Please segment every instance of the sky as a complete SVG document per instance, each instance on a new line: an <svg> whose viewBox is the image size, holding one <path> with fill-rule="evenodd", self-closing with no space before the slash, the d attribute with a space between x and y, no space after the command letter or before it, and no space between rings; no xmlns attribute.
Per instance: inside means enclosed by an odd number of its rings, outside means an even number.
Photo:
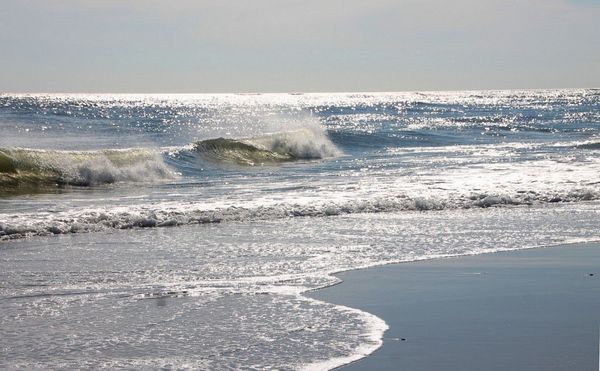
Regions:
<svg viewBox="0 0 600 371"><path fill-rule="evenodd" d="M277 92L396 91L600 87L600 0L220 0L138 0L0 0L0 92L178 93Z"/></svg>

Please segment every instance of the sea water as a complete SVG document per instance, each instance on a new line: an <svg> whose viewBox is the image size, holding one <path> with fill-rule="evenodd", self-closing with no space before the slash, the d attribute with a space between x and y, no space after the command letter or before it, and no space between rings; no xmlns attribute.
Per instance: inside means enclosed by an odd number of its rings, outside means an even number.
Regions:
<svg viewBox="0 0 600 371"><path fill-rule="evenodd" d="M338 366L369 354L379 346L387 324L371 314L306 298L302 293L337 283L334 272L389 263L600 240L600 90L577 90L330 94L181 95L0 95L0 368L29 368L320 369Z"/></svg>

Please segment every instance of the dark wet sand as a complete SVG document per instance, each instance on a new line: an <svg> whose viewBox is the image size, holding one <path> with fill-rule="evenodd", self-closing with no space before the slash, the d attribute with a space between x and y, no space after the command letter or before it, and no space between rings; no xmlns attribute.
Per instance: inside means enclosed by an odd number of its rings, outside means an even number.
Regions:
<svg viewBox="0 0 600 371"><path fill-rule="evenodd" d="M384 345L370 356L343 368L351 370L599 370L600 280L600 244L592 243L417 262L399 264L341 273L342 284L312 293L310 296L326 301L361 309L383 318L391 328L384 334Z"/></svg>

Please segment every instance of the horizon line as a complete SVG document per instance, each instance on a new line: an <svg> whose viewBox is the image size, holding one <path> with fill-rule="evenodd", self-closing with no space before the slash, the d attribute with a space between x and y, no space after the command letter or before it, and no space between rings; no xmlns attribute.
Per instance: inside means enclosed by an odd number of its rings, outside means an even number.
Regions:
<svg viewBox="0 0 600 371"><path fill-rule="evenodd" d="M0 92L0 95L265 95L278 94L299 95L322 94L363 94L367 93L376 94L420 93L441 93L464 92L487 92L510 91L538 91L581 90L600 90L600 87L575 87L533 88L497 88L475 89L448 89L436 90L432 89L412 90L380 91L375 90L337 91L276 91L220 92L110 92L106 91L100 92L83 92L66 91L46 92L42 91L8 92Z"/></svg>

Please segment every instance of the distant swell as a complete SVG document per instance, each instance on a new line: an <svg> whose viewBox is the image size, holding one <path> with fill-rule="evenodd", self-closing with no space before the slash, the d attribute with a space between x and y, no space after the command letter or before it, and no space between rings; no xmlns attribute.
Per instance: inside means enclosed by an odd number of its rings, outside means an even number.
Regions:
<svg viewBox="0 0 600 371"><path fill-rule="evenodd" d="M144 149L86 151L71 151L18 149L0 149L0 194L17 192L22 193L41 188L65 185L78 186L90 186L115 183L120 181L141 182L151 182L172 178L176 175L164 164L160 153Z"/></svg>
<svg viewBox="0 0 600 371"><path fill-rule="evenodd" d="M600 141L591 141L589 142L584 143L577 145L576 144L576 148L582 149L595 150L600 150Z"/></svg>
<svg viewBox="0 0 600 371"><path fill-rule="evenodd" d="M473 194L469 196L449 195L447 199L412 197L402 195L351 200L345 200L304 204L275 203L262 206L242 206L238 205L226 207L206 208L201 204L177 204L171 203L155 204L150 207L143 206L115 207L91 211L82 209L56 213L51 216L31 214L7 215L6 222L0 222L0 240L15 239L32 236L102 231L109 229L120 229L166 227L182 225L248 221L270 220L294 217L323 217L347 214L456 209L499 207L511 205L518 206L562 202L574 202L600 200L600 192L595 189L573 189L561 194L544 194L536 192L524 192L511 195Z"/></svg>
<svg viewBox="0 0 600 371"><path fill-rule="evenodd" d="M194 143L194 150L205 158L218 162L233 163L240 165L256 165L278 163L287 161L320 159L338 156L340 152L321 128L306 128L300 130L270 134L259 137L244 139L231 139L221 138L205 140Z"/></svg>

